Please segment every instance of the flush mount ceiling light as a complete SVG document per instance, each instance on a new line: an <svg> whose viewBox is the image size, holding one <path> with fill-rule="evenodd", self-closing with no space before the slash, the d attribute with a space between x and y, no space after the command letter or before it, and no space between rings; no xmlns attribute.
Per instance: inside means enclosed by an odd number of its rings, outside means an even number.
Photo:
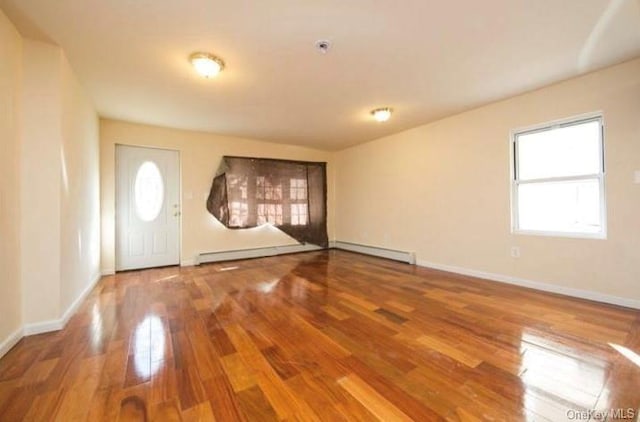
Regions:
<svg viewBox="0 0 640 422"><path fill-rule="evenodd" d="M225 65L223 60L211 54L202 52L196 52L191 55L189 59L191 63L195 69L197 73L206 78L211 78L216 76L224 69Z"/></svg>
<svg viewBox="0 0 640 422"><path fill-rule="evenodd" d="M370 111L375 120L379 122L385 122L389 120L391 116L393 111L392 109L387 107L388 108L381 108Z"/></svg>

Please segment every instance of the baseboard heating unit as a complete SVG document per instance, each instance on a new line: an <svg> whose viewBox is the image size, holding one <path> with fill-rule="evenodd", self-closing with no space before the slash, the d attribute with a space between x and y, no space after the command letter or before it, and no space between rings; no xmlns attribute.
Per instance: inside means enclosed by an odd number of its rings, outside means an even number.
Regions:
<svg viewBox="0 0 640 422"><path fill-rule="evenodd" d="M371 246L341 241L335 241L331 243L333 248L375 256L388 259L414 264L416 263L416 258L415 253Z"/></svg>
<svg viewBox="0 0 640 422"><path fill-rule="evenodd" d="M292 245L275 246L271 247L245 249L225 251L200 253L197 257L196 265L205 263L209 263L227 261L266 257L286 254L321 250L325 249L317 245L307 244L290 244Z"/></svg>

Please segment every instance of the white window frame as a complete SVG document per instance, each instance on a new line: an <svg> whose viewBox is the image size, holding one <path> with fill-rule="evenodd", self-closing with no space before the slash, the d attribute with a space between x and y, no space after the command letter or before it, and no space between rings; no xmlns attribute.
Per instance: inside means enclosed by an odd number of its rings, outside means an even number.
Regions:
<svg viewBox="0 0 640 422"><path fill-rule="evenodd" d="M510 137L511 191L511 234L570 238L607 239L607 222L605 168L604 121L602 113L598 112L573 117L515 130L511 131ZM518 213L518 186L522 184L567 181L577 181L587 179L598 179L600 191L600 203L601 231L597 233L526 230L519 229ZM534 179L520 181L518 177L517 148L518 136L586 123L591 121L598 121L600 125L599 138L599 150L600 172L595 174Z"/></svg>

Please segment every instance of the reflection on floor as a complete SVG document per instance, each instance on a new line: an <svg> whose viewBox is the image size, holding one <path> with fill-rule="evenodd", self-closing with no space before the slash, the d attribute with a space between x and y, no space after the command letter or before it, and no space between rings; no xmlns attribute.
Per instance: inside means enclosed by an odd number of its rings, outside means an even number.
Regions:
<svg viewBox="0 0 640 422"><path fill-rule="evenodd" d="M538 421L585 420L586 411L594 410L613 419L632 415L640 405L640 312L450 274L340 251L327 251L185 268L168 268L124 273L104 278L69 325L60 332L25 338L0 361L0 420L172 420L418 420L523 420Z"/></svg>

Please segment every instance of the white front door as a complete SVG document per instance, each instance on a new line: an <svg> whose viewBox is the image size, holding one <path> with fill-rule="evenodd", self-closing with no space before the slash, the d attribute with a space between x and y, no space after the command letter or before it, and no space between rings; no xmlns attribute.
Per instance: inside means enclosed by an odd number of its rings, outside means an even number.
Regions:
<svg viewBox="0 0 640 422"><path fill-rule="evenodd" d="M125 270L174 265L179 264L179 226L180 222L179 155L178 151L117 145L116 150L116 270Z"/></svg>

